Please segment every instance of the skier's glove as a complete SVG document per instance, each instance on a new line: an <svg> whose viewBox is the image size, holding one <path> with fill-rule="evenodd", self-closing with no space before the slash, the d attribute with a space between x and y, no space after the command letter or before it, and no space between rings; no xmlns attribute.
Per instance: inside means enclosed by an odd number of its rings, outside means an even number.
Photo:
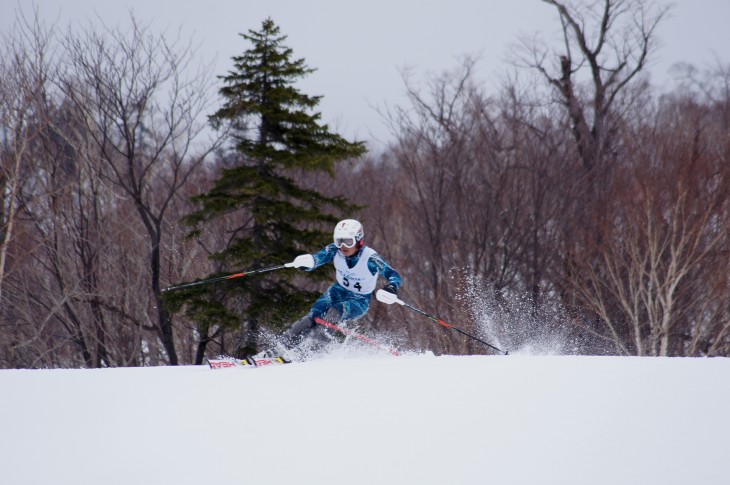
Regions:
<svg viewBox="0 0 730 485"><path fill-rule="evenodd" d="M383 290L391 293L395 295L397 295L398 290L397 289L395 285L391 283L384 287Z"/></svg>
<svg viewBox="0 0 730 485"><path fill-rule="evenodd" d="M299 268L307 269L311 269L315 267L315 262L314 257L310 254L303 255L297 256L291 264L293 266Z"/></svg>
<svg viewBox="0 0 730 485"><path fill-rule="evenodd" d="M381 302L389 305L394 303L398 303L403 304L397 297L394 293L390 292L385 289L381 289L376 292L376 299Z"/></svg>

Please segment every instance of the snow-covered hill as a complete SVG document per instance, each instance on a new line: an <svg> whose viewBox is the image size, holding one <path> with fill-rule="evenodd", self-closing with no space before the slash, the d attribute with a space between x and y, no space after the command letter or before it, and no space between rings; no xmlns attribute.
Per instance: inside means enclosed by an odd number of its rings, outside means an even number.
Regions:
<svg viewBox="0 0 730 485"><path fill-rule="evenodd" d="M340 354L304 363L268 368L216 370L200 367L87 370L0 370L0 483L7 485L117 485L350 484L680 484L730 484L730 359L508 356L504 357L358 356Z"/></svg>

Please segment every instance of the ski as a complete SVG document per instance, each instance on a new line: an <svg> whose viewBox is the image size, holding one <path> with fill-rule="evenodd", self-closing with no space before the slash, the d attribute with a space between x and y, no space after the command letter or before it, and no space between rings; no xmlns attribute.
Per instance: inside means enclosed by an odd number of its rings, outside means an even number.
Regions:
<svg viewBox="0 0 730 485"><path fill-rule="evenodd" d="M219 356L212 358L207 358L206 361L211 369L244 368L251 368L276 365L281 365L290 363L291 362L280 357L272 358L259 358L247 357L243 359L227 356Z"/></svg>

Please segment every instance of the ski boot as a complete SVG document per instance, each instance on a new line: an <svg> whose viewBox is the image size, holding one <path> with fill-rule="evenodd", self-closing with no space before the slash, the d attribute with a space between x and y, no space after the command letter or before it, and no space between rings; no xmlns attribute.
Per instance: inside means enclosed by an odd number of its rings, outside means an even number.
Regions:
<svg viewBox="0 0 730 485"><path fill-rule="evenodd" d="M290 363L292 362L291 358L287 355L286 349L282 345L278 345L271 349L266 349L251 357L255 365L260 365L255 362L273 361L277 361L280 363Z"/></svg>

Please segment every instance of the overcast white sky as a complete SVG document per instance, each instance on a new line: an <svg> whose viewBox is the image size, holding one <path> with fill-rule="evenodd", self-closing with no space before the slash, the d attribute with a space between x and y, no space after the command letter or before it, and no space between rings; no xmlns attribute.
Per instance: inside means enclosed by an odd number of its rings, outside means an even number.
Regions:
<svg viewBox="0 0 730 485"><path fill-rule="evenodd" d="M324 120L340 133L360 139L388 139L387 128L374 108L403 103L404 88L400 73L403 67L415 68L416 73L439 72L457 67L457 58L466 54L481 56L479 77L487 83L495 83L499 74L509 67L506 60L509 48L521 35L540 32L548 38L559 26L554 8L538 0L372 0L356 2L345 0L118 0L113 2L88 0L35 0L42 16L50 21L57 19L62 26L71 22L83 24L98 17L111 24L127 20L130 8L138 19L151 23L155 29L173 34L180 28L201 43L200 53L207 58L216 59L216 74L224 74L231 66L230 57L241 53L248 47L238 35L251 29L257 30L269 15L281 28L297 58L304 58L309 66L318 69L300 87L307 94L325 96L320 106ZM677 62L690 62L702 68L718 60L730 63L730 0L676 0L670 17L660 26L659 37L662 47L655 56L651 71L653 82L667 84L669 67ZM13 0L0 0L0 27L6 31L12 24L18 4Z"/></svg>

